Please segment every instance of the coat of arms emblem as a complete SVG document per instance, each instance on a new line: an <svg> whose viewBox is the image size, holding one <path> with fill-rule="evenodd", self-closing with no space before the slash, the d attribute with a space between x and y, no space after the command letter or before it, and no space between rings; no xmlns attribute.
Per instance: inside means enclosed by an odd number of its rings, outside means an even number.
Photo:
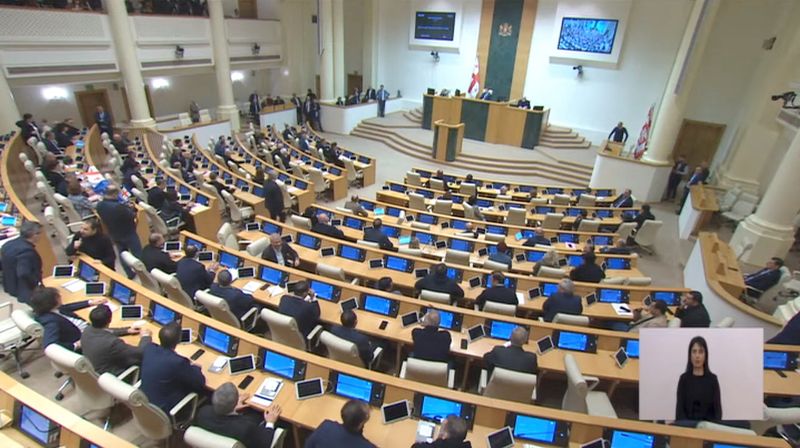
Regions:
<svg viewBox="0 0 800 448"><path fill-rule="evenodd" d="M503 23L499 25L498 31L498 35L502 37L507 37L511 36L513 31L513 27L511 24L507 23Z"/></svg>

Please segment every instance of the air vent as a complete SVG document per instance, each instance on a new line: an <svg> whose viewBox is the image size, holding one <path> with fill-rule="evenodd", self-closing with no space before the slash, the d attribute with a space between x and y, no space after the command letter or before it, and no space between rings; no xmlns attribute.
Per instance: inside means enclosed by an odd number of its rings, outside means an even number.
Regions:
<svg viewBox="0 0 800 448"><path fill-rule="evenodd" d="M265 61L280 60L282 56L278 55L256 55L252 56L244 56L232 57L230 58L231 62L252 62Z"/></svg>
<svg viewBox="0 0 800 448"><path fill-rule="evenodd" d="M110 63L108 64L74 65L33 66L27 66L7 67L9 76L40 75L75 73L117 71L116 64Z"/></svg>
<svg viewBox="0 0 800 448"><path fill-rule="evenodd" d="M212 61L208 58L203 59L186 59L176 60L162 61L142 62L141 64L143 68L159 68L179 66L206 65L211 65Z"/></svg>

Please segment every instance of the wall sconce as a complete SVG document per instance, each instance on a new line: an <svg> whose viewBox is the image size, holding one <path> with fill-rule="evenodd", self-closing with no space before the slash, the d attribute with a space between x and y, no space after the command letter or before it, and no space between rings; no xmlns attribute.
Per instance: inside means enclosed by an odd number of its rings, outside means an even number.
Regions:
<svg viewBox="0 0 800 448"><path fill-rule="evenodd" d="M42 94L46 101L65 100L67 97L67 90L61 87L47 87L42 89Z"/></svg>
<svg viewBox="0 0 800 448"><path fill-rule="evenodd" d="M177 45L175 51L175 58L178 59L182 59L184 56L184 51L185 49L179 45Z"/></svg>
<svg viewBox="0 0 800 448"><path fill-rule="evenodd" d="M245 76L243 72L241 71L232 71L230 77L232 82L240 82L244 80Z"/></svg>
<svg viewBox="0 0 800 448"><path fill-rule="evenodd" d="M260 52L261 47L258 44L258 43L253 44L253 45L251 49L252 55L258 55Z"/></svg>

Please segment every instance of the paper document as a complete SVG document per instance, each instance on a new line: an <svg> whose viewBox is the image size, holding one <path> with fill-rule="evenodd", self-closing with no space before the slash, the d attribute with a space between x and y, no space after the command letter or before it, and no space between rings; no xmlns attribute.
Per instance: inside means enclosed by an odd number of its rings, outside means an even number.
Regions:
<svg viewBox="0 0 800 448"><path fill-rule="evenodd" d="M267 288L267 292L269 292L271 296L275 296L280 295L284 293L284 289L277 285L273 285Z"/></svg>
<svg viewBox="0 0 800 448"><path fill-rule="evenodd" d="M86 284L83 280L79 279L75 279L67 282L61 286L68 291L74 293L80 291L85 290L85 286Z"/></svg>
<svg viewBox="0 0 800 448"><path fill-rule="evenodd" d="M524 304L524 295L520 292L516 292L516 296L518 301L519 306Z"/></svg>
<svg viewBox="0 0 800 448"><path fill-rule="evenodd" d="M613 303L611 304L617 315L626 316L631 315L633 314L628 304L617 303Z"/></svg>
<svg viewBox="0 0 800 448"><path fill-rule="evenodd" d="M242 288L242 291L246 293L251 295L263 285L263 282L251 280L252 281L248 281Z"/></svg>

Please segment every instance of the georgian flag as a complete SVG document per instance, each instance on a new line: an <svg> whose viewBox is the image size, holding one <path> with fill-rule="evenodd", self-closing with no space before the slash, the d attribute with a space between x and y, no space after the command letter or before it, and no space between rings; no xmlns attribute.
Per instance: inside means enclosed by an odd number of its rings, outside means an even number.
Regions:
<svg viewBox="0 0 800 448"><path fill-rule="evenodd" d="M474 68L471 77L471 79L468 90L468 94L472 97L477 97L480 91L479 70L479 60L477 56L476 57Z"/></svg>
<svg viewBox="0 0 800 448"><path fill-rule="evenodd" d="M634 158L637 160L641 159L646 150L649 143L649 136L652 124L654 112L655 104L652 104L649 109L647 119L643 125L638 139L636 145L634 152Z"/></svg>

